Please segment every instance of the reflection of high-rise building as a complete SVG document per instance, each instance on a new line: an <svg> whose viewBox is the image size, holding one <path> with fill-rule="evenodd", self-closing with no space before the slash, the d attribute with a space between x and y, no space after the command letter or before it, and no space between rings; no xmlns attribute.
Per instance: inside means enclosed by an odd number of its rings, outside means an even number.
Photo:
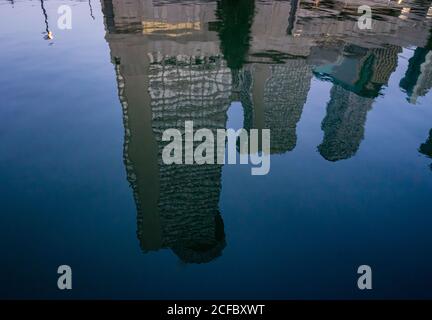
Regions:
<svg viewBox="0 0 432 320"><path fill-rule="evenodd" d="M200 263L210 261L221 254L225 244L224 228L218 205L221 186L221 165L166 165L162 162L161 153L166 143L161 138L165 129L174 128L184 131L184 121L193 120L195 129L206 128L213 130L225 127L231 92L231 72L218 52L219 48L217 34L209 31L203 27L207 17L212 17L214 5L206 3L201 7L198 3L171 5L162 2L149 11L143 9L154 5L153 1L134 1L126 2L113 0L103 2L107 21L107 38L115 62L120 101L122 102L125 131L124 158L128 179L132 187L137 208L137 236L144 251L170 248L185 262Z"/></svg>
<svg viewBox="0 0 432 320"><path fill-rule="evenodd" d="M207 262L219 255L224 247L223 224L218 210L219 196L221 188L221 165L165 165L162 161L162 149L167 144L160 140L165 129L177 128L184 133L184 121L193 120L194 130L205 128L212 130L216 136L216 130L226 126L226 112L229 106L231 90L231 73L224 60L219 57L198 57L182 56L174 57L152 56L149 73L149 90L151 99L152 119L152 125L159 150L160 195L158 205L161 222L163 238L163 246L172 248L185 262Z"/></svg>
<svg viewBox="0 0 432 320"><path fill-rule="evenodd" d="M283 153L287 151L291 151L296 145L297 140L296 129L297 124L300 119L304 105L306 101L310 86L312 75L311 67L307 65L305 59L292 59L281 65L274 65L270 67L271 76L266 82L264 89L264 127L271 130L271 153Z"/></svg>
<svg viewBox="0 0 432 320"><path fill-rule="evenodd" d="M418 97L426 95L428 91L432 88L432 34L429 40L425 47L419 47L414 50L414 55L410 58L408 68L403 79L401 79L400 83L400 87L404 89L408 96L408 101L414 104L416 103Z"/></svg>
<svg viewBox="0 0 432 320"><path fill-rule="evenodd" d="M274 1L256 1L256 12L253 23L251 37L250 60L255 62L262 61L268 61L277 62L284 61L292 56L307 56L311 47L314 43L313 39L309 37L298 37L298 30L296 30L296 23L301 1L297 0L286 1L284 0L276 0Z"/></svg>
<svg viewBox="0 0 432 320"><path fill-rule="evenodd" d="M183 129L185 120L194 120L194 129L205 128L214 129L226 127L226 111L229 105L231 74L224 61L217 57L204 58L185 56L172 57L151 54L146 74L129 74L128 70L136 70L138 66L123 64L120 57L116 66L120 98L124 109L125 139L124 155L128 178L133 189L138 213L138 236L144 251L170 247L184 262L207 262L220 255L225 244L222 220L218 208L219 197L221 186L221 165L165 165L162 161L161 155L165 142L160 141L164 129L173 128Z"/></svg>
<svg viewBox="0 0 432 320"><path fill-rule="evenodd" d="M245 0L232 1L228 0L219 0L217 3L216 16L218 20L210 24L210 29L218 32L221 45L221 50L227 63L229 68L238 70L242 67L247 57L250 45L251 28L255 12L255 1Z"/></svg>
<svg viewBox="0 0 432 320"><path fill-rule="evenodd" d="M372 69L373 69L371 80L371 82L380 86L386 85L389 80L391 75L396 69L398 61L398 54L402 52L402 48L398 46L389 45L371 49L371 52L374 57Z"/></svg>
<svg viewBox="0 0 432 320"><path fill-rule="evenodd" d="M429 136L425 143L421 144L419 148L419 152L425 155L430 158L432 158L432 128L429 133ZM431 170L432 168L432 163L430 166Z"/></svg>
<svg viewBox="0 0 432 320"><path fill-rule="evenodd" d="M173 128L183 129L185 120L194 120L194 129L205 128L216 129L225 127L227 110L229 103L231 74L220 58L212 57L201 60L197 57L166 57L157 55L150 57L147 74L130 75L127 70L135 69L133 65L122 65L120 57L116 66L120 98L124 111L125 140L124 155L128 178L133 190L138 212L138 237L144 251L170 247L183 261L199 263L209 261L220 255L225 244L222 220L218 208L219 197L221 186L221 165L165 165L162 161L161 154L165 143L160 140L164 129Z"/></svg>
<svg viewBox="0 0 432 320"><path fill-rule="evenodd" d="M262 129L270 129L271 141L271 153L282 153L293 150L297 142L296 128L297 124L300 119L305 102L310 88L310 84L312 77L312 68L307 64L305 58L288 59L284 64L251 64L244 68L239 75L240 90L240 97L244 110L244 127L248 130L253 128Z"/></svg>
<svg viewBox="0 0 432 320"><path fill-rule="evenodd" d="M364 128L366 121L366 116L372 105L373 99L360 96L338 85L334 85L330 94L331 98L327 106L327 114L322 123L322 129L324 133L323 143L318 147L320 154L326 159L330 161L336 161L352 157L357 151L364 136Z"/></svg>
<svg viewBox="0 0 432 320"><path fill-rule="evenodd" d="M364 136L364 129L367 113L372 108L373 99L379 95L382 87L386 85L392 73L397 68L397 57L402 48L395 46L387 46L380 48L366 49L356 46L348 46L343 49L341 54L334 63L320 66L315 69L316 75L321 78L332 81L334 85L330 94L331 98L327 106L327 114L322 123L322 128L324 132L324 138L322 143L318 148L321 155L329 161L336 161L352 157L357 151Z"/></svg>

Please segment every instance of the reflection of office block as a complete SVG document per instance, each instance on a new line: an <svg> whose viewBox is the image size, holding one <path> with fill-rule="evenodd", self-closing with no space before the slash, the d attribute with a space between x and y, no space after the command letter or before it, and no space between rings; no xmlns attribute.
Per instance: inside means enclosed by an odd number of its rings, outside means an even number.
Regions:
<svg viewBox="0 0 432 320"><path fill-rule="evenodd" d="M238 85L239 99L241 103L243 108L244 116L243 127L247 130L253 128L254 118L254 110L252 93L253 77L253 72L249 66L245 66L241 71L236 74L237 78Z"/></svg>
<svg viewBox="0 0 432 320"><path fill-rule="evenodd" d="M404 89L408 96L408 101L414 104L419 96L425 96L432 87L432 51L428 48L417 48L414 53L413 57L409 59L409 64L404 78L400 82L400 87Z"/></svg>
<svg viewBox="0 0 432 320"><path fill-rule="evenodd" d="M164 130L174 128L184 133L184 121L193 120L194 131L203 128L211 129L216 136L216 129L223 129L226 125L226 112L230 104L231 86L231 72L222 58L218 57L192 57L188 56L166 57L157 55L151 55L149 75L149 90L151 101L153 131L156 138L159 150L159 161L160 195L158 203L162 236L162 246L172 248L177 255L184 261L198 263L207 262L220 255L225 245L223 226L218 207L221 184L221 165L165 165L162 161L162 150L167 143L161 141Z"/></svg>
<svg viewBox="0 0 432 320"><path fill-rule="evenodd" d="M271 77L266 81L264 92L264 127L271 130L271 153L282 153L294 149L297 140L296 129L297 124L300 119L304 105L306 101L310 86L312 75L311 67L307 65L304 59L299 59L295 60L288 60L284 65L275 65L271 67Z"/></svg>
<svg viewBox="0 0 432 320"><path fill-rule="evenodd" d="M128 180L132 187L137 209L137 234L143 251L171 248L184 262L208 262L221 254L225 244L224 228L218 205L221 186L221 165L164 165L161 156L163 148L167 143L160 140L165 129L176 128L183 132L185 121L193 121L195 130L207 128L213 131L225 128L231 93L231 72L226 63L219 55L218 33L207 30L207 23L215 19L216 2L200 3L168 3L161 1L140 0L124 1L107 1L103 3L107 33L106 38L110 46L112 58L116 63L116 72L125 129L124 159Z"/></svg>
<svg viewBox="0 0 432 320"><path fill-rule="evenodd" d="M221 187L221 165L160 165L160 196L158 205L160 213L163 239L162 246L171 248L184 262L200 263L207 262L221 255L225 243L223 222L218 209L219 198Z"/></svg>
<svg viewBox="0 0 432 320"><path fill-rule="evenodd" d="M255 1L245 0L239 0L235 1L227 0L218 0L217 5L216 16L218 20L210 23L209 28L214 31L217 31L219 36L221 46L221 50L229 68L238 70L242 67L246 59L250 45L250 36L252 23L255 12Z"/></svg>
<svg viewBox="0 0 432 320"><path fill-rule="evenodd" d="M152 101L153 128L161 135L160 129L182 127L185 120L194 120L194 128L225 128L226 112L229 106L229 100L231 92L231 72L221 57L192 57L188 56L164 57L157 55L151 55L151 60L149 74L150 81L149 90Z"/></svg>
<svg viewBox="0 0 432 320"><path fill-rule="evenodd" d="M300 6L300 1L296 0L286 1L256 1L256 11L252 26L250 55L252 61L270 61L275 62L282 61L293 56L308 56L309 50L313 43L313 39L305 37L298 37L296 31L296 25L298 10Z"/></svg>
<svg viewBox="0 0 432 320"><path fill-rule="evenodd" d="M425 143L421 144L419 150L419 152L425 155L430 158L432 158L432 128L429 133L429 136ZM430 166L431 170L432 168L432 163Z"/></svg>
<svg viewBox="0 0 432 320"><path fill-rule="evenodd" d="M239 94L244 110L244 128L247 130L254 128L261 129L270 129L271 141L271 153L282 153L293 150L297 142L296 129L297 124L300 119L305 102L310 88L310 84L312 77L312 68L307 64L305 59L288 59L285 64L265 65L254 64L246 67L239 74Z"/></svg>
<svg viewBox="0 0 432 320"><path fill-rule="evenodd" d="M432 128L429 133L429 136L426 142L422 144L421 145L419 149L419 153L420 152L425 155L431 158L432 158Z"/></svg>
<svg viewBox="0 0 432 320"><path fill-rule="evenodd" d="M117 33L141 33L146 35L150 35L172 37L186 36L192 34L202 34L206 32L206 22L214 20L215 3L210 2L204 3L196 3L192 2L182 3L170 3L165 1L151 0L131 0L127 1L121 0L103 0L103 7L106 13L112 12L111 19ZM114 9L110 10L111 6Z"/></svg>
<svg viewBox="0 0 432 320"><path fill-rule="evenodd" d="M324 132L324 138L322 143L318 148L321 155L326 159L330 161L336 161L352 157L357 151L364 136L364 129L367 113L370 109L373 103L373 99L362 97L355 94L335 84L331 90L331 97L327 107L327 114L322 123L322 129Z"/></svg>
<svg viewBox="0 0 432 320"><path fill-rule="evenodd" d="M386 47L372 49L371 52L374 57L373 70L373 74L371 80L372 83L383 85L387 84L389 80L391 75L395 70L397 66L398 58L398 54L402 52L402 48L398 46L384 46Z"/></svg>

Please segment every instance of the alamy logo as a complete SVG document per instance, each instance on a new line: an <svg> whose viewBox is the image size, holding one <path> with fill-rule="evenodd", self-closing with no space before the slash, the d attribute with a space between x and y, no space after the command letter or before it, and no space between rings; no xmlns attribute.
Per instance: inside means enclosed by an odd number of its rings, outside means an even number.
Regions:
<svg viewBox="0 0 432 320"><path fill-rule="evenodd" d="M358 13L362 14L358 19L358 20L357 24L359 29L363 30L368 29L368 30L372 29L372 10L370 6L366 5L363 5L358 8Z"/></svg>
<svg viewBox="0 0 432 320"><path fill-rule="evenodd" d="M368 290L372 289L372 270L370 266L368 265L362 265L358 267L357 273L361 275L358 279L357 284L359 289L362 290L368 289Z"/></svg>
<svg viewBox="0 0 432 320"><path fill-rule="evenodd" d="M164 148L162 154L163 163L167 165L176 164L225 164L227 155L227 164L237 164L237 141L239 141L239 160L240 164L246 164L251 163L253 166L251 170L251 175L267 175L270 169L270 129L262 129L260 137L258 128L249 130L249 134L245 129L233 130L235 129L217 129L215 136L212 130L203 128L194 132L193 127L193 121L185 121L184 142L182 132L177 129L168 129L163 132L162 141L169 142ZM194 148L194 142L200 143ZM261 145L261 151L259 151L259 145Z"/></svg>
<svg viewBox="0 0 432 320"><path fill-rule="evenodd" d="M72 10L70 6L66 5L61 5L58 9L58 11L57 11L60 16L57 21L58 28L61 30L68 30L72 29Z"/></svg>
<svg viewBox="0 0 432 320"><path fill-rule="evenodd" d="M71 290L72 288L72 270L70 266L66 265L62 265L58 267L57 272L57 273L61 275L58 279L57 284L58 288L61 290Z"/></svg>

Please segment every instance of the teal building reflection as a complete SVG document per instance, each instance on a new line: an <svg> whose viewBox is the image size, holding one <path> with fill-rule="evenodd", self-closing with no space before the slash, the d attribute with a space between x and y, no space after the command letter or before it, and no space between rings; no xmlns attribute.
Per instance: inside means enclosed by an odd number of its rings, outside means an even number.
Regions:
<svg viewBox="0 0 432 320"><path fill-rule="evenodd" d="M328 80L333 83L327 108L327 113L322 123L324 134L323 142L317 147L320 153L326 160L336 161L350 158L356 154L364 137L365 126L368 112L372 107L375 98L380 94L380 90L385 86L397 66L398 55L402 49L396 46L389 46L381 48L367 49L352 45L344 48L342 52L334 63L319 66L315 68L314 72L317 77L323 80Z"/></svg>

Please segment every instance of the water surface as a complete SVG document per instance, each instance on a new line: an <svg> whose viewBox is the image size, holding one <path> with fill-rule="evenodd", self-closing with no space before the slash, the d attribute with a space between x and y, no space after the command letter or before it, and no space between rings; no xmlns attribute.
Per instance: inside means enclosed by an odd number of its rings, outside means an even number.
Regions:
<svg viewBox="0 0 432 320"><path fill-rule="evenodd" d="M432 249L430 200L432 188L432 19L431 1L246 1L167 1L147 0L57 1L1 1L0 6L0 190L1 234L0 298L117 298L121 299L196 298L308 299L325 298L432 298ZM169 128L183 128L186 120L193 120L196 128L271 129L271 170L267 176L251 176L250 165L163 165L161 132ZM69 264L73 271L73 291L57 290L57 266ZM357 268L365 263L373 269L373 291L360 291L357 287ZM363 4L371 5L373 16L372 30L359 30L357 7ZM58 9L63 3L72 7L72 30L62 30L57 27Z"/></svg>

